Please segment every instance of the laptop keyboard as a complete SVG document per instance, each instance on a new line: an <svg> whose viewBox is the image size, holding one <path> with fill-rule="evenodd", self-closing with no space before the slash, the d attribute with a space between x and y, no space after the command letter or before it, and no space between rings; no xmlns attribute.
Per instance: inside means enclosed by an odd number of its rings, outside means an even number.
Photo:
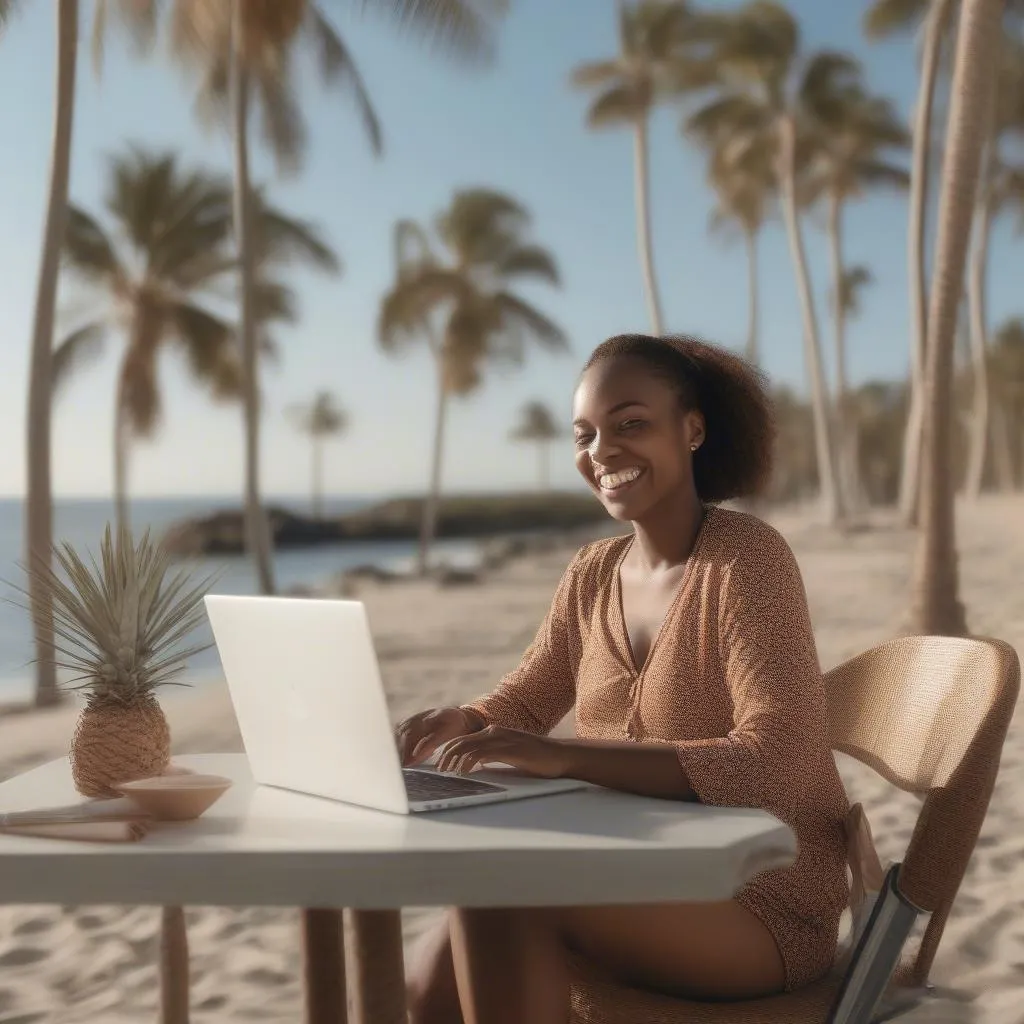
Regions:
<svg viewBox="0 0 1024 1024"><path fill-rule="evenodd" d="M413 769L404 769L403 774L408 796L411 801L424 801L478 795L503 791L505 787L456 775L431 772Z"/></svg>

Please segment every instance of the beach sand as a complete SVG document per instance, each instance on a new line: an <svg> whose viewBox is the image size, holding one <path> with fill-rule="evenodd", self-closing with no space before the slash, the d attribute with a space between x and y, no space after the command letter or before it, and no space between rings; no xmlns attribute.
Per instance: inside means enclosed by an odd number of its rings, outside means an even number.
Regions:
<svg viewBox="0 0 1024 1024"><path fill-rule="evenodd" d="M376 633L391 709L396 719L423 707L461 702L485 690L516 662L538 625L571 550L565 547L512 562L477 586L443 588L421 582L367 586L363 592ZM128 1024L155 1017L156 910L149 908L0 907L0 1024ZM1006 747L999 781L980 843L952 915L933 974L934 983L979 993L972 1019L952 1002L937 1002L902 1019L909 1022L977 1020L1002 1024L1020 1024L1024 971L1024 730L1018 715ZM792 544L804 573L823 667L827 668L894 634L905 610L913 535L881 517L873 530L843 537L814 524L813 515L787 511L771 518ZM296 912L269 909L199 909L189 910L195 1022L254 1021L280 1022L300 1020L299 948ZM1024 651L1024 496L987 499L959 514L962 590L973 633L1001 637ZM176 753L240 750L239 737L223 684L216 683L165 698ZM74 726L74 707L0 717L0 780L64 754ZM840 761L851 796L866 805L883 861L899 856L909 837L918 803L897 793L863 767ZM409 912L405 931L411 941L437 912Z"/></svg>

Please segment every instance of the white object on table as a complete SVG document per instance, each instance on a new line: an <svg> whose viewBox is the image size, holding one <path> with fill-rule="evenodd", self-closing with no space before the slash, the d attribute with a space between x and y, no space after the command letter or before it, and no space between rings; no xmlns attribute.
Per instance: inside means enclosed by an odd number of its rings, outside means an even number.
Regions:
<svg viewBox="0 0 1024 1024"><path fill-rule="evenodd" d="M420 906L546 906L728 899L757 872L793 862L797 845L791 830L767 813L642 798L596 788L515 802L413 816L390 815L253 784L244 754L182 756L175 761L202 773L229 776L236 784L200 820L157 824L141 843L107 848L0 834L0 903L341 907L380 909ZM63 758L0 784L0 811L9 812L74 802L75 796L68 761Z"/></svg>

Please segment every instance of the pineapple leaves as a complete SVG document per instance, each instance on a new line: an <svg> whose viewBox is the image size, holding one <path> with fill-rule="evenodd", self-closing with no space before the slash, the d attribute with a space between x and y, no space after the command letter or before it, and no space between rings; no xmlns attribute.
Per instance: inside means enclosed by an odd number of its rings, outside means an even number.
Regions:
<svg viewBox="0 0 1024 1024"><path fill-rule="evenodd" d="M185 570L169 576L170 555L145 532L136 544L127 527L114 532L108 524L102 540L98 560L90 554L87 562L69 543L54 546L55 569L40 558L26 570L49 594L52 600L57 666L75 673L68 688L86 692L91 704L131 704L151 699L157 686L171 685L189 658L209 648L209 642L182 648L181 644L204 620L202 600L214 578L210 576L193 585ZM14 588L27 597L22 588Z"/></svg>

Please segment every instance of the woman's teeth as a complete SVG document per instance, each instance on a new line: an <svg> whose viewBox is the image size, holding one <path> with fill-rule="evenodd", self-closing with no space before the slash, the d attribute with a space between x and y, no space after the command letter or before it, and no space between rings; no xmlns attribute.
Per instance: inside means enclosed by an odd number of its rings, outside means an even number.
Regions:
<svg viewBox="0 0 1024 1024"><path fill-rule="evenodd" d="M615 473L602 475L599 479L599 485L604 490L615 490L632 482L638 478L642 469L635 467Z"/></svg>

